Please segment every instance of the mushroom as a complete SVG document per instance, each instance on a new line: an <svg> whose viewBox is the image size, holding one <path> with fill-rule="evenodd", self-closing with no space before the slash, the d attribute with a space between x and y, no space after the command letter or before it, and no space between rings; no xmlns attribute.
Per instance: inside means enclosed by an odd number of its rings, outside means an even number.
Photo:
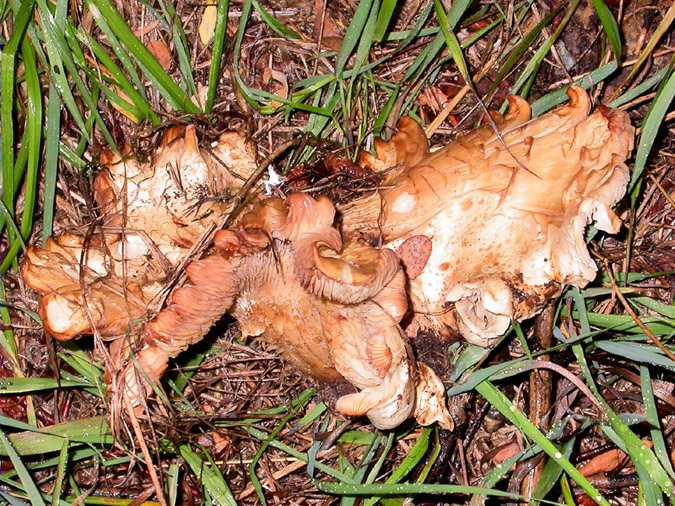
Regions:
<svg viewBox="0 0 675 506"><path fill-rule="evenodd" d="M376 143L377 157L363 155L360 163L380 171L388 170L380 191L341 207L344 236L384 241L384 246L410 255L408 245L413 238L426 237L428 248L411 256L422 257L423 267L418 263L409 271L411 300L415 312L436 316L429 318L436 327L452 326L473 343L486 346L507 330L512 320L528 319L541 309L545 301L560 294L565 283L583 287L595 277L596 267L585 245L584 230L592 220L598 229L615 234L622 224L611 208L623 195L630 175L624 162L633 148L634 130L626 113L601 106L590 115L590 98L581 88L569 87L570 103L531 121L529 104L512 96L507 117L496 117L501 139L488 127L478 128L437 151L429 153L422 129L410 119L402 120L397 134L387 143Z"/></svg>
<svg viewBox="0 0 675 506"><path fill-rule="evenodd" d="M97 176L94 183L94 196L102 211L105 227L112 229L123 229L123 233L109 236L114 243L110 250L121 266L124 258L128 276L147 278L147 290L160 287L151 283L164 280L165 273L147 273L147 258L157 250L171 266L176 265L209 228L218 224L230 209L223 197L230 193L236 193L255 169L255 155L251 146L241 135L233 132L226 132L210 150L200 149L194 126L170 128L165 134L156 153L148 163L141 163L133 157L105 152L102 157L104 168Z"/></svg>
<svg viewBox="0 0 675 506"><path fill-rule="evenodd" d="M293 194L285 201L288 209L285 220L276 213L273 227L263 222L263 227L275 238L287 241L277 248L274 256L268 251L264 268L254 260L253 275L241 278L243 289L231 314L242 324L242 331L252 335L263 334L266 341L273 343L298 367L316 378L333 380L342 377L361 391L341 397L336 404L337 411L350 416L366 415L377 428L395 428L415 411L417 383L437 380L433 372L418 378L416 363L404 334L398 324L407 309L405 279L396 254L392 250L375 248L356 242L343 245L339 232L332 227L336 211L328 199L322 197L317 200L304 194ZM447 428L452 428L452 423L444 403L439 403L432 416ZM278 209L278 202L271 205Z"/></svg>
<svg viewBox="0 0 675 506"><path fill-rule="evenodd" d="M194 126L170 128L164 135L157 153L147 162L143 163L131 156L129 147L122 149L123 155L105 152L100 159L104 167L94 180L94 197L102 214L103 226L93 234L93 239L85 246L84 238L74 234L64 234L47 242L44 248L33 246L27 252L21 269L26 283L42 295L39 309L47 332L60 339L68 339L97 331L104 337L119 337L128 334L136 321L146 314L148 304L158 295L171 272L189 253L207 231L218 224L230 208L217 195L238 191L255 168L255 158L252 146L239 134L227 131L209 151L199 149ZM80 272L81 259L84 270Z"/></svg>
<svg viewBox="0 0 675 506"><path fill-rule="evenodd" d="M93 332L94 326L102 337L119 336L129 332L133 323L145 313L146 302L140 287L135 282L124 283L114 276L109 276L110 268L103 250L95 243L85 250L83 237L70 234L65 234L57 238L49 238L43 248L32 246L27 250L22 266L22 274L27 283L41 294L39 312L46 330L54 337L61 340L67 340L79 335Z"/></svg>
<svg viewBox="0 0 675 506"><path fill-rule="evenodd" d="M194 343L201 340L215 322L229 309L238 290L238 281L234 273L236 264L218 254L192 262L186 269L190 285L181 287L174 291L167 307L158 313L156 317L146 325L141 332L141 339L132 361L124 360L130 355L129 348L125 346L114 356L115 363L120 367L119 380L113 386L113 391L126 397L134 408L140 406L143 398L149 393L151 384L158 382L167 368L169 359L175 357Z"/></svg>
<svg viewBox="0 0 675 506"><path fill-rule="evenodd" d="M433 391L441 401L444 395L441 383L429 368L418 376L416 363L398 322L406 310L405 279L396 256L392 251L359 244L342 245L339 233L332 226L336 210L326 198L315 199L303 194L293 194L285 201L270 199L254 207L233 230L220 231L215 238L216 252L188 267L189 285L175 290L170 304L143 331L143 343L137 356L140 369L152 380L157 380L167 365L167 361L205 334L216 319L230 308L245 336L260 337L301 371L323 382L348 381L361 391L338 398L335 409L348 416L366 415L377 428L394 428L419 409L430 423L438 421L447 429L453 425L444 402L417 407L417 392ZM135 404L139 406L143 391L130 363L124 370L121 384Z"/></svg>

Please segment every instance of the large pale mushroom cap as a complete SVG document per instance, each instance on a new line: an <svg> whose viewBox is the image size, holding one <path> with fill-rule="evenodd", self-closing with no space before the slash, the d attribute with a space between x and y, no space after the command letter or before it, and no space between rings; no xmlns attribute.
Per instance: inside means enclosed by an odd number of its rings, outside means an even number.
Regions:
<svg viewBox="0 0 675 506"><path fill-rule="evenodd" d="M522 99L511 99L511 112L503 119L497 118L502 141L486 126L459 138L441 150L412 157L417 163L395 169L378 195L354 202L344 208L344 229L350 235L359 235L359 224L366 219L378 224L370 235L383 234L386 247L401 249L410 238L422 236L429 239L431 246L422 271L410 276L410 289L415 311L443 314L448 303L454 303L455 313L439 319L453 323L467 339L482 345L506 331L512 319L528 318L541 308L546 299L559 293L564 284L584 286L595 277L596 267L588 252L584 237L585 227L593 221L598 229L613 233L619 230L620 221L611 208L623 195L629 176L624 161L632 151L634 131L625 113L600 107L590 115L590 99L582 89L571 87L568 92L570 103L529 122L530 108ZM403 163L419 150L407 146L399 153L400 138L419 139L419 126L409 121L401 124L401 132L393 137L394 154L385 150L387 163ZM426 143L418 141L419 149L426 149Z"/></svg>
<svg viewBox="0 0 675 506"><path fill-rule="evenodd" d="M105 168L97 177L94 184L96 200L106 216L106 225L126 228L124 254L128 260L139 259L136 263L130 261L127 267L139 275L143 275L145 258L151 254L153 245L172 265L178 262L210 226L217 224L229 210L229 205L217 198L235 193L255 169L255 154L250 144L237 132L224 133L210 150L200 148L194 126L170 128L165 134L158 150L148 162L142 163L127 154L120 156L107 152L103 160ZM121 257L122 248L118 245L110 249Z"/></svg>

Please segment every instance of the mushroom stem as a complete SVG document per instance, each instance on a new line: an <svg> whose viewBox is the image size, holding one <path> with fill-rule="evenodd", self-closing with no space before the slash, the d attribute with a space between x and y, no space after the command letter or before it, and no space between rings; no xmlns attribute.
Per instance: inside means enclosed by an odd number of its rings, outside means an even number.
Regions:
<svg viewBox="0 0 675 506"><path fill-rule="evenodd" d="M150 392L150 383L158 382L167 368L169 359L174 358L192 344L202 339L217 320L229 310L239 289L238 280L234 273L236 265L219 254L215 254L193 262L186 269L190 284L174 291L169 305L147 324L141 334L142 338L136 357L137 371L133 360L126 364L120 375L122 379L118 384L134 407L140 406L143 398Z"/></svg>

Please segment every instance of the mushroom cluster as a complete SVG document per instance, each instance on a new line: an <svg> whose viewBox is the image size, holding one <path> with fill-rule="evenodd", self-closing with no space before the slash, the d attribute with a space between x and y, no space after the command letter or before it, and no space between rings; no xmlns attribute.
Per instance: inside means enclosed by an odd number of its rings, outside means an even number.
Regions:
<svg viewBox="0 0 675 506"><path fill-rule="evenodd" d="M360 390L337 399L336 407L340 413L351 416L367 416L377 428L394 428L413 414L426 425L437 421L444 427L452 429L452 421L443 402L443 384L426 365L416 363L399 322L408 309L404 274L395 252L357 243L343 244L340 233L333 227L335 208L327 198L314 199L304 194L294 194L285 199L268 199L255 206L233 228L215 233L213 254L191 264L187 270L189 283L173 292L170 303L143 329L141 346L136 361L152 381L159 380L171 358L202 337L219 317L228 310L238 320L242 335L254 337L261 336L301 371L323 382L347 381ZM133 402L137 405L149 387L143 387L133 365L129 363L122 373L122 382Z"/></svg>
<svg viewBox="0 0 675 506"><path fill-rule="evenodd" d="M625 113L601 107L590 115L590 100L584 91L570 87L568 104L532 121L528 104L514 97L507 117L495 116L500 134L485 126L432 153L422 129L410 119L404 119L390 142L376 142L377 156L362 154L360 162L366 169L383 173L383 184L370 194L336 208L326 197L313 198L301 193L254 202L231 228L216 231L209 254L186 265L187 282L173 291L166 306L158 311L153 307L169 275L228 213L227 199L204 197L237 190L254 170L253 152L240 136L227 133L208 154L199 148L192 128L181 136L171 132L152 162L106 158L107 169L96 178L96 199L104 213L104 227L89 240L66 234L28 252L22 268L27 283L41 294L40 309L47 331L62 340L95 331L112 340L111 385L138 408L175 356L200 339L226 311L238 321L243 335L263 338L299 370L324 383L348 381L357 390L338 399L335 408L346 416L367 416L377 428L393 428L412 415L424 426L435 422L450 430L454 424L445 404L443 383L426 364L416 361L407 337L423 326L441 333L453 328L470 341L484 346L506 331L511 321L531 317L566 284L585 286L597 272L582 235L591 220L601 231L616 232L621 222L610 208L623 196L628 179L626 160L632 148L634 131Z"/></svg>

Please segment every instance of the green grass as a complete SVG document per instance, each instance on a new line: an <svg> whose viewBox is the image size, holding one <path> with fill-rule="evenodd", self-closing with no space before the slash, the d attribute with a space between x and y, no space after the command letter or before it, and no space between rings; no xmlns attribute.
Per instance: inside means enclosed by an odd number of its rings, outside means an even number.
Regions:
<svg viewBox="0 0 675 506"><path fill-rule="evenodd" d="M105 396L103 371L79 345L56 346L56 356L63 367L58 377L26 377L19 366L18 315L37 317L23 301L13 296L16 267L27 244L46 240L57 227L57 184L67 169L84 174L99 148L120 149L111 119L151 131L175 119L217 124L225 97L219 95L227 75L255 121L271 119L340 145L352 158L378 136L386 136L404 114L422 120L418 97L426 87L447 78L482 89L481 101L499 107L492 99L502 87L526 97L532 95L547 63L556 61L554 51L579 8L591 6L600 21L601 64L582 76L570 70L574 83L592 91L616 78L627 57L615 12L602 0L575 0L554 11L535 14L532 0L511 2L508 12L467 0L454 1L446 13L442 1L426 2L406 27L397 26L397 2L390 0L360 0L348 21L340 49L311 56L298 73L289 73L289 95L282 97L261 88L245 63L251 32L262 30L289 48L306 42L292 18L278 16L266 1L248 0L237 6L237 33L229 38L227 25L236 19L229 0L217 0L216 30L208 48L201 47L191 24L169 0L143 1L145 12L170 43L176 65L171 73L163 68L111 0L88 0L80 6L66 0L15 0L0 3L0 17L9 35L0 54L0 170L0 235L6 248L0 261L0 344L12 364L14 376L0 379L0 395L48 395L76 390L97 398ZM383 434L376 431L350 430L338 437L339 453L331 460L323 460L319 438L302 447L289 433L326 430L333 418L312 390L303 391L289 403L213 422L214 427L251 438L257 448L244 468L259 503L271 502L263 484L262 465L270 455L283 455L306 464L305 477L321 492L339 497L341 504L402 504L402 497L429 494L521 498L504 490L511 466L541 454L546 461L532 501L574 504L572 486L581 488L600 505L608 501L572 464L582 431L567 439L561 437L571 415L544 434L505 396L510 384L525 381L542 354L566 353L595 404L603 406L603 419L583 419L583 430L593 430L626 452L641 479L639 503L654 506L672 496L674 472L651 381L671 379L675 363L654 344L629 314L605 314L602 304L614 293L606 272L584 291L570 290L560 299L554 329L555 342L551 349L529 353L526 325L513 327L500 346L516 338L525 352L523 357L492 363L492 353L468 344L456 344L451 397L469 392L489 403L522 433L525 449L472 485L428 483L440 452L438 431L408 426ZM74 501L73 463L108 466L128 464L135 455L107 456L112 440L104 417L85 418L45 427L39 426L28 396L28 423L0 416L0 452L15 468L0 475L4 499L67 505ZM643 202L646 177L654 167L675 93L674 63L645 76L642 72L671 28L675 13L673 6L649 32L637 58L611 96L604 96L612 107L630 107L640 126L626 205L635 213ZM176 441L160 437L158 455L165 463L166 496L176 505L181 473L191 472L213 504L237 504L228 468L193 440ZM638 284L647 280L667 280L672 273L625 273L616 276L622 292L647 328L671 350L675 326L675 307L643 294ZM641 380L642 424L636 424L612 409L604 395L614 379L599 375L598 355L629 361ZM195 371L214 351L192 351L181 357L182 370L168 379L176 411L202 416L187 388ZM566 101L567 81L539 95L531 104L535 117ZM484 60L496 53L487 84L476 66L476 53ZM476 93L467 95L456 108L458 115L469 112L476 102ZM291 161L307 161L316 148L303 146L292 153ZM128 499L110 500L93 494L86 500L91 504L129 504ZM36 479L38 469L52 472L49 494ZM203 72L193 67L192 56L204 50L208 56ZM193 100L199 85L207 87L205 104ZM92 15L93 27L87 30L79 23L85 13ZM350 458L342 449L360 449L359 458ZM645 112L629 105L636 100L646 104ZM654 448L649 450L640 439L649 436ZM500 46L491 46L498 34Z"/></svg>

